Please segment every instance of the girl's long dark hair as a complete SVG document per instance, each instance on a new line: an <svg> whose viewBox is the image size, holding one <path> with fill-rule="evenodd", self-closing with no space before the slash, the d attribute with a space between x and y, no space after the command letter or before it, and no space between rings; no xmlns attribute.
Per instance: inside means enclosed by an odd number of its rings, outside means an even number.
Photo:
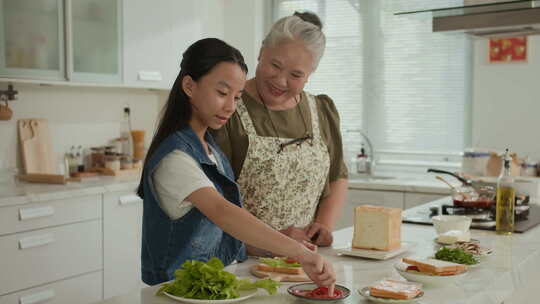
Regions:
<svg viewBox="0 0 540 304"><path fill-rule="evenodd" d="M137 192L140 197L144 199L143 182L147 165L153 154L162 142L171 134L188 126L192 116L192 110L189 98L182 89L182 81L185 76L190 76L194 81L198 81L202 77L208 73L218 64L224 62L230 62L238 64L246 74L248 70L242 55L237 49L229 45L223 41L215 38L206 38L193 43L183 54L181 65L181 69L174 83L166 104L162 111L162 115L158 127L148 151L144 164L142 177Z"/></svg>

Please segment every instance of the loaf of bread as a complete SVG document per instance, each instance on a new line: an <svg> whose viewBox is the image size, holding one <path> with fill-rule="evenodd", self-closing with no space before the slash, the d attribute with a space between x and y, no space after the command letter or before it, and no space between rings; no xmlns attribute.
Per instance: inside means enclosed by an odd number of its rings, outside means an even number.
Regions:
<svg viewBox="0 0 540 304"><path fill-rule="evenodd" d="M363 205L355 208L354 221L354 232L352 246L353 248L368 249L372 249L386 251L394 250L400 248L401 244L401 217L402 209L367 205Z"/></svg>

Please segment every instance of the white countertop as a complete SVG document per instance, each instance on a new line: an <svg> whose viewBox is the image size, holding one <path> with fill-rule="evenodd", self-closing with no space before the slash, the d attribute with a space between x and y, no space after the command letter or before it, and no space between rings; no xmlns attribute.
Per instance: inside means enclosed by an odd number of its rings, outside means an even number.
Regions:
<svg viewBox="0 0 540 304"><path fill-rule="evenodd" d="M469 269L467 276L461 281L444 286L424 286L425 295L420 303L451 303L492 304L509 303L518 300L512 303L533 303L537 297L534 293L530 293L533 288L526 289L521 286L537 286L540 281L540 226L522 234L516 234L512 236L498 236L494 232L475 230L471 231L473 238L480 240L483 246L487 246L493 248L493 253L479 265ZM402 235L403 241L414 241L417 245L407 253L392 259L384 261L370 260L337 255L332 248L321 248L320 252L333 262L339 283L351 289L352 295L341 303L369 303L356 290L382 278L402 279L396 271L393 266L403 256L413 256L426 257L434 254L435 245L433 241L436 235L432 226L403 224ZM100 303L115 304L154 304L179 303L168 298L154 295L158 286L144 288L126 295L106 300ZM277 295L269 296L263 291L259 291L256 296L241 303L301 303L297 299L287 294L285 290L291 284L284 284ZM335 242L334 249L349 245L352 238L352 226L334 233ZM256 262L251 259L244 263L230 266L226 269L240 276L249 276L248 267ZM415 212L423 206L419 206L404 212Z"/></svg>
<svg viewBox="0 0 540 304"><path fill-rule="evenodd" d="M447 195L451 193L450 188L442 182L436 179L434 174L429 174L411 174L407 175L399 174L386 174L382 176L375 175L375 178L362 177L352 174L349 177L349 188L352 189L368 190L391 191L426 193ZM453 178L447 178L448 181L455 186L459 186L461 183Z"/></svg>
<svg viewBox="0 0 540 304"><path fill-rule="evenodd" d="M0 184L0 207L14 205L60 199L64 199L79 196L98 194L109 192L118 191L135 190L139 182L139 178L129 177L112 177L105 176L101 177L96 177L85 179L81 182L69 182L64 185L59 185L19 182L15 185L11 184Z"/></svg>

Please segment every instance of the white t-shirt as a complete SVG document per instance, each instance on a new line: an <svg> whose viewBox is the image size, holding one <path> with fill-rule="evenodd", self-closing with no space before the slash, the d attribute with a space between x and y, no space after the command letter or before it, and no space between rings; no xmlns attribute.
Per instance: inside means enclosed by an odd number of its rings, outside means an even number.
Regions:
<svg viewBox="0 0 540 304"><path fill-rule="evenodd" d="M201 188L208 187L215 188L213 184L198 165L197 161L188 154L179 150L175 150L163 158L160 162L153 176L153 183L159 199L162 210L173 220L180 218L189 212L193 206L191 202L185 200L188 195ZM220 163L216 161L215 152L207 156L221 168Z"/></svg>

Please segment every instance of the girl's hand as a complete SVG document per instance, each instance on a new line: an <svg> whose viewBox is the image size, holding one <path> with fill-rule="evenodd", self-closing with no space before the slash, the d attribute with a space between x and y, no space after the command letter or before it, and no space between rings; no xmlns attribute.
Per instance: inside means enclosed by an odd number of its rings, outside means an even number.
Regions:
<svg viewBox="0 0 540 304"><path fill-rule="evenodd" d="M336 276L331 263L326 260L319 254L301 245L302 249L300 255L296 258L300 263L304 271L313 282L319 286L327 286L328 288L333 290L336 279Z"/></svg>

